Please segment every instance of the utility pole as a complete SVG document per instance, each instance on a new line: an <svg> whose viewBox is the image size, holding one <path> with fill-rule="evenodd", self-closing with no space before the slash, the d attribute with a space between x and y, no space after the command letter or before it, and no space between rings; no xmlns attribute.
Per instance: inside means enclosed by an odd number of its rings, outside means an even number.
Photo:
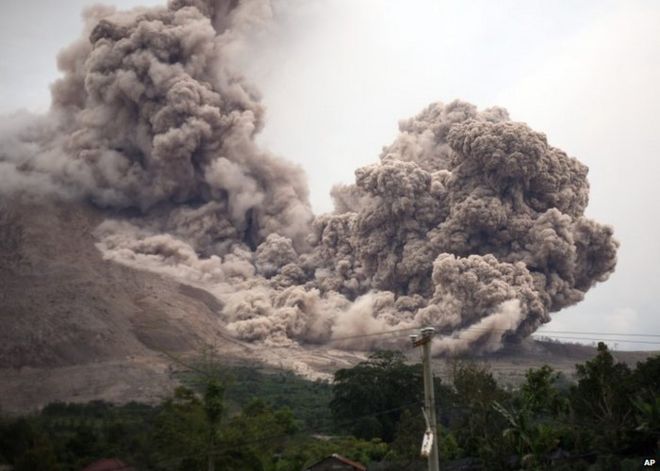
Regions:
<svg viewBox="0 0 660 471"><path fill-rule="evenodd" d="M432 439L432 444L430 452L428 455L428 467L429 471L439 471L439 459L437 443L438 439L435 404L434 391L433 375L431 367L431 340L436 330L431 327L426 327L421 330L421 338L417 335L410 335L414 347L422 346L423 373L425 400L425 414L427 421L427 426L431 429Z"/></svg>

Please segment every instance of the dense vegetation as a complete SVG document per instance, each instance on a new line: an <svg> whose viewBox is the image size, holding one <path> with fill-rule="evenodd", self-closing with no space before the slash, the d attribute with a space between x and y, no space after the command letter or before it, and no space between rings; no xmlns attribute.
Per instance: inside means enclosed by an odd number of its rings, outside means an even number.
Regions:
<svg viewBox="0 0 660 471"><path fill-rule="evenodd" d="M120 406L99 402L84 404L51 404L36 415L25 417L4 417L0 422L0 463L9 463L17 470L77 470L101 457L117 457L139 469L168 470L297 470L335 452L367 464L374 470L426 469L418 453L425 425L420 410L423 401L420 365L408 365L400 352L380 351L355 367L337 371L333 385L305 381L287 373L265 374L254 369L192 368L181 378L183 385L157 407L133 403ZM485 366L468 362L454 362L451 385L435 382L440 427L439 448L446 469L502 469L621 470L640 468L645 459L657 458L660 429L660 356L652 357L632 369L616 361L602 343L595 358L577 366L575 381L562 378L548 366L528 371L523 385L515 391L502 389Z"/></svg>

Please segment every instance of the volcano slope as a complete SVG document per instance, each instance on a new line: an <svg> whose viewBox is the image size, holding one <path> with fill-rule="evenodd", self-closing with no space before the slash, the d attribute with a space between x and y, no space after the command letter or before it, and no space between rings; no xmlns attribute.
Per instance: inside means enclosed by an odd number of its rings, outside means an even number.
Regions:
<svg viewBox="0 0 660 471"><path fill-rule="evenodd" d="M95 209L84 204L19 202L15 200L4 204L0 211L0 375L1 406L6 409L34 407L53 399L150 399L170 383L165 373L166 363L158 356L161 351L180 354L198 349L203 345L213 344L229 358L246 348L226 335L217 320L217 313L221 307L213 297L202 291L156 275L103 260L90 232L101 221Z"/></svg>
<svg viewBox="0 0 660 471"><path fill-rule="evenodd" d="M171 278L104 260L96 247L92 231L108 215L82 202L4 200L0 206L0 409L7 411L33 410L55 400L80 402L99 399L117 402L160 400L176 383L170 372L178 365L171 359L195 355L211 347L224 364L263 365L291 370L311 378L328 377L334 368L347 366L364 357L359 353L344 352L326 348L313 353L304 348L275 349L242 342L227 335L219 316L222 307L215 297L202 290L176 281Z"/></svg>

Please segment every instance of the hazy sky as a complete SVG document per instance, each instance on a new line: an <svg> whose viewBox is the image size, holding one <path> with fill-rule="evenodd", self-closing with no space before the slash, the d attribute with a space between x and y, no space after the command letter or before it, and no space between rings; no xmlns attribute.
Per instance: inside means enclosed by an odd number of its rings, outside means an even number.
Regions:
<svg viewBox="0 0 660 471"><path fill-rule="evenodd" d="M318 213L332 208L328 193L334 183L351 181L356 167L375 161L382 147L395 139L398 120L412 116L432 101L468 100L482 108L498 104L510 110L511 117L547 134L549 142L590 166L591 200L587 214L595 220L613 225L621 246L617 270L610 280L589 292L584 303L557 314L544 330L581 331L660 334L660 222L660 187L655 183L660 175L660 61L660 1L486 1L289 0L277 2L275 25L246 47L240 60L245 73L260 87L268 111L266 128L259 140L264 146L304 167L309 177L312 204ZM90 0L4 2L0 7L0 112L6 113L22 107L39 112L48 109L50 84L56 76L55 57L58 50L78 36L81 28L80 11ZM103 2L121 7L164 3L150 0L110 0ZM644 345L619 343L619 347L642 349Z"/></svg>

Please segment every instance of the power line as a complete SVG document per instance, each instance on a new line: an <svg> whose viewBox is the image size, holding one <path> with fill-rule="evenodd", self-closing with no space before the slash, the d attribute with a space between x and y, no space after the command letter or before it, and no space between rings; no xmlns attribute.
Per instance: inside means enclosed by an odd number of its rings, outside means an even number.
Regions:
<svg viewBox="0 0 660 471"><path fill-rule="evenodd" d="M599 335L597 336L604 335L608 336L612 335L642 337L651 337L660 338L660 334L624 333L626 332L605 332L575 331L547 330L542 332L537 332L541 334L547 333L556 334ZM420 326L398 329L379 331L370 333L339 337L333 337L327 342L331 342L347 340L358 338L378 336L383 335L389 335L417 330L425 326ZM473 330L480 330L490 332L505 332L514 331L511 329L491 328L466 326L462 331ZM435 325L436 328L440 328L443 326Z"/></svg>
<svg viewBox="0 0 660 471"><path fill-rule="evenodd" d="M660 345L660 342L630 339L608 339L568 336L562 334L606 336L635 337L660 338L660 334L652 334L613 332L567 331L556 330L552 331L535 332L530 336L537 336L547 334L552 334L552 337L577 340L587 340L591 341L598 340L647 344ZM384 336L396 337L404 333L417 330L423 326L419 326L406 328L389 330L348 336L330 338L327 343L331 343L356 339ZM494 332L513 332L513 329L501 329L495 328L473 327L468 326L461 330L444 336L443 338L451 338L458 333L471 331ZM437 328L441 328L441 326L433 326Z"/></svg>
<svg viewBox="0 0 660 471"><path fill-rule="evenodd" d="M348 340L363 338L382 336L396 334L400 334L404 332L409 332L419 330L420 326L405 328L392 330L382 331L365 334L361 334L349 336L337 337L333 337L328 340L328 343L330 343Z"/></svg>
<svg viewBox="0 0 660 471"><path fill-rule="evenodd" d="M529 335L535 338L543 335L549 339L556 338L571 340L601 341L608 342L633 343L655 345L660 345L660 342L656 342L648 340L643 340L620 338L598 338L569 335L554 335L554 334L561 334L592 335L616 335L624 337L628 335L640 337L646 336L652 338L660 337L658 334L645 334L605 333L589 332L567 331L546 331L542 332L535 332ZM461 333L474 331L486 333L493 332L513 332L513 330L505 329L494 329L479 327L468 327L463 330L446 335L442 338L448 339L457 338ZM545 336L551 332L553 335Z"/></svg>
<svg viewBox="0 0 660 471"><path fill-rule="evenodd" d="M660 334L651 334L629 333L615 333L611 332L607 333L603 332L590 332L568 331L556 331L546 330L538 333L542 334L546 333L559 334L578 334L603 336L616 335L630 336L639 337L653 337L660 338Z"/></svg>
<svg viewBox="0 0 660 471"><path fill-rule="evenodd" d="M579 331L565 331L557 330L551 331L548 330L540 332L536 332L532 335L549 333L550 334L559 334L594 335L598 336L602 335L611 336L609 335L642 337L651 337L660 338L660 334L646 334L636 333L614 332L605 333L601 332ZM511 329L491 328L472 326L467 326L458 332L474 331L495 332L515 332ZM434 326L437 328L441 326ZM455 334L456 332L451 333Z"/></svg>
<svg viewBox="0 0 660 471"><path fill-rule="evenodd" d="M547 338L552 339L559 339L578 340L597 341L606 342L627 343L631 343L653 345L660 345L660 342L646 341L641 340L625 339L609 338L609 339L589 337L559 336L555 335ZM535 334L532 336L537 337L543 334Z"/></svg>

